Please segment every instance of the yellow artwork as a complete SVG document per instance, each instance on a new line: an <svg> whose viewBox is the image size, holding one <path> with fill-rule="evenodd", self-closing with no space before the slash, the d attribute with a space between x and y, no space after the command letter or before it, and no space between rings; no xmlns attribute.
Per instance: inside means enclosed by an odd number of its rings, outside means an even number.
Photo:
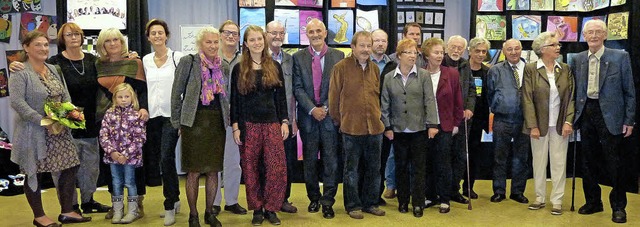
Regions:
<svg viewBox="0 0 640 227"><path fill-rule="evenodd" d="M628 39L628 26L629 12L622 12L620 13L615 13L609 14L608 21L608 29L609 31L607 40L615 40Z"/></svg>

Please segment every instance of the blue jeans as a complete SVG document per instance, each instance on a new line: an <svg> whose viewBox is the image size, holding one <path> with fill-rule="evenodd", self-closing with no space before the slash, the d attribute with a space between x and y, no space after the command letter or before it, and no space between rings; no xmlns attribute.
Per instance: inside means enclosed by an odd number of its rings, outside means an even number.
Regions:
<svg viewBox="0 0 640 227"><path fill-rule="evenodd" d="M124 193L124 187L128 188L128 196L137 196L137 190L135 172L136 168L132 165L110 164L112 179L113 189L112 196L122 196Z"/></svg>
<svg viewBox="0 0 640 227"><path fill-rule="evenodd" d="M379 191L381 179L380 172L381 164L380 155L381 157L382 134L375 135L353 136L342 133L344 156L344 200L345 208L347 212L365 209L369 209L377 205L379 198ZM360 176L359 173L360 161L362 161L362 171L364 179L362 188L367 189L359 193L358 186Z"/></svg>
<svg viewBox="0 0 640 227"><path fill-rule="evenodd" d="M396 180L396 174L395 167L396 167L395 162L394 147L392 144L390 152L386 163L385 172L386 187L389 189L396 189L396 184L395 186Z"/></svg>
<svg viewBox="0 0 640 227"><path fill-rule="evenodd" d="M523 123L515 124L509 123L494 119L493 130L494 136L493 136L495 148L494 149L494 159L493 188L494 194L506 194L507 162L509 155L512 151L511 170L512 181L511 184L511 194L523 194L526 186L526 182L530 173L529 161L530 149L530 137L522 132ZM513 138L513 145L511 141Z"/></svg>

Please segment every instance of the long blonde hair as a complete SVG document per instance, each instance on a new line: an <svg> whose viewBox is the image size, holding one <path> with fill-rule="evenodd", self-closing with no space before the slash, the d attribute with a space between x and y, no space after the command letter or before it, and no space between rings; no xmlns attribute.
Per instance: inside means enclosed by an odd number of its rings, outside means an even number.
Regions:
<svg viewBox="0 0 640 227"><path fill-rule="evenodd" d="M123 91L128 91L131 95L131 100L133 107L135 110L139 110L139 104L136 92L135 91L130 84L126 83L121 83L114 88L112 92L112 104L111 109L115 108L117 105L117 93Z"/></svg>

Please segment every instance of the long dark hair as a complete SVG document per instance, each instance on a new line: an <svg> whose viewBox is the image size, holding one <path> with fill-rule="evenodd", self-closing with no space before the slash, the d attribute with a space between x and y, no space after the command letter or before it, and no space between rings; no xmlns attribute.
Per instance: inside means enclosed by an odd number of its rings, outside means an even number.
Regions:
<svg viewBox="0 0 640 227"><path fill-rule="evenodd" d="M238 89L241 94L245 95L256 89L255 72L252 67L252 63L251 54L248 47L246 45L247 39L249 32L258 32L263 36L264 46L261 56L262 63L261 64L263 73L262 78L262 84L263 88L269 88L283 85L278 76L279 72L275 64L268 51L268 45L265 33L260 26L251 25L247 27L244 33L242 53L242 57L240 61L240 71L238 83Z"/></svg>

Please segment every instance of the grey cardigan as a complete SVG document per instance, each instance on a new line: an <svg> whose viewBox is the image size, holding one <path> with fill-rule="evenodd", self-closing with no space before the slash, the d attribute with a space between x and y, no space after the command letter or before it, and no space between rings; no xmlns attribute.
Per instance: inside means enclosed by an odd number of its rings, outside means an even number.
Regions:
<svg viewBox="0 0 640 227"><path fill-rule="evenodd" d="M31 190L35 191L37 188L37 161L45 159L47 155L46 138L46 131L45 127L41 126L40 122L45 115L44 109L44 105L49 95L46 88L40 80L38 75L29 63L24 62L25 69L21 71L13 73L9 79L9 88L11 92L10 98L11 106L17 113L14 121L15 125L15 130L13 136L13 146L11 154L11 159L14 163L18 164L27 176ZM66 85L64 78L59 73L55 66L45 63L45 65L51 73L61 81L65 88L62 102L70 101L70 97ZM70 133L70 130L66 130L62 133Z"/></svg>
<svg viewBox="0 0 640 227"><path fill-rule="evenodd" d="M413 131L422 131L428 128L437 126L437 111L431 78L428 72L424 69L418 68L416 73L410 74L405 86L400 75L396 75L396 70L391 71L385 75L381 93L381 100L382 120L385 126L386 130L392 130L395 132L402 132L406 129Z"/></svg>
<svg viewBox="0 0 640 227"><path fill-rule="evenodd" d="M176 77L173 84L171 98L171 125L178 130L181 125L192 127L194 120L200 97L202 84L200 63L202 62L198 54L193 55L187 55L181 58L175 73ZM221 104L224 121L225 126L229 126L229 99L230 95L228 87L230 83L229 78L229 66L225 61L221 61L222 73L226 83L224 87L226 95L220 100Z"/></svg>

